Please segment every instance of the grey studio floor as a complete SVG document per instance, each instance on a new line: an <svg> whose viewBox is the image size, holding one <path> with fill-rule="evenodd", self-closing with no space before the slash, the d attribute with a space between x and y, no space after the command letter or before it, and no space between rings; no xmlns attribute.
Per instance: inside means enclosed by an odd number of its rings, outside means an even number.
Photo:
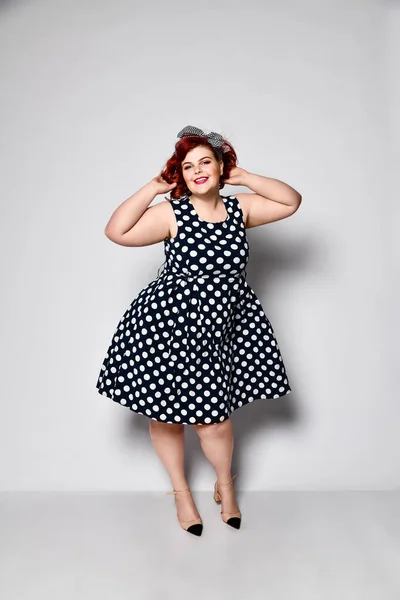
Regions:
<svg viewBox="0 0 400 600"><path fill-rule="evenodd" d="M181 529L176 518L174 497L163 492L76 493L40 492L7 492L0 494L1 560L0 597L6 600L122 599L165 600L201 599L342 600L400 600L400 491L244 492L238 487L237 496L243 516L241 530L235 530L222 522L211 493L192 491L204 523L203 535L197 538Z"/></svg>

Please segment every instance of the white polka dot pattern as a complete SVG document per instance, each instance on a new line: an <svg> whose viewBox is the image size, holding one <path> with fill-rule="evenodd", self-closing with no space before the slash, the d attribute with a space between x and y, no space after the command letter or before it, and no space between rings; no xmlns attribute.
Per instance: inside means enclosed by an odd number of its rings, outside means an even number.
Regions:
<svg viewBox="0 0 400 600"><path fill-rule="evenodd" d="M138 413L166 423L206 424L224 421L235 410L257 399L276 398L290 393L291 389L274 331L257 297L243 274L249 260L249 248L240 205L235 196L222 196L227 212L226 220L219 222L206 222L198 216L188 195L176 200L170 200L178 225L177 236L164 239L166 261L164 270L139 293L120 320L104 359L96 385L99 393Z"/></svg>

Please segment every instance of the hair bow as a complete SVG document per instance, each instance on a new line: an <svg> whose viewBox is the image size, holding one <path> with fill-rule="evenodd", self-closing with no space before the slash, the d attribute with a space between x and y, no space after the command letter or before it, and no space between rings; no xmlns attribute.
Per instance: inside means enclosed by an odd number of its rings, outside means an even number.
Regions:
<svg viewBox="0 0 400 600"><path fill-rule="evenodd" d="M219 155L222 155L222 147L224 143L224 138L219 134L215 132L211 132L207 134L200 129L196 127L190 125L183 128L177 135L178 138L182 138L186 136L200 136L205 137L208 141L217 151Z"/></svg>

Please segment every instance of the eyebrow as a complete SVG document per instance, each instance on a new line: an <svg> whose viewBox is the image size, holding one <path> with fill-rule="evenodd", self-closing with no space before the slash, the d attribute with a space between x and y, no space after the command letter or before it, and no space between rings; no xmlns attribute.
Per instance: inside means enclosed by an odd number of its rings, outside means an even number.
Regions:
<svg viewBox="0 0 400 600"><path fill-rule="evenodd" d="M204 159L205 158L211 158L211 157L207 155L208 156L205 156L198 160L200 161ZM191 161L186 161L181 165L183 166L188 163L189 164L194 164L189 162Z"/></svg>

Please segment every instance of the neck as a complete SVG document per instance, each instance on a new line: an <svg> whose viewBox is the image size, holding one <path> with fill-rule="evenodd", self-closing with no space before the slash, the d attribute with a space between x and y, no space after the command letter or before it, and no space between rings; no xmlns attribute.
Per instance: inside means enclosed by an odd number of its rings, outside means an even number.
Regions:
<svg viewBox="0 0 400 600"><path fill-rule="evenodd" d="M193 193L189 196L191 201L200 204L207 204L208 206L212 206L216 208L220 203L221 199L219 192L211 191L209 193L202 195L197 195Z"/></svg>

